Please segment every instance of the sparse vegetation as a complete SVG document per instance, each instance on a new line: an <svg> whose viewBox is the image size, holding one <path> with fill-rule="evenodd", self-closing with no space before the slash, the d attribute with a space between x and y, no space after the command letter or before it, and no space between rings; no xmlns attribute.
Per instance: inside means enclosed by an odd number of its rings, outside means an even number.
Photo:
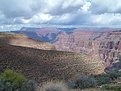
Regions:
<svg viewBox="0 0 121 91"><path fill-rule="evenodd" d="M96 79L99 86L105 84L110 84L111 83L118 78L121 77L121 72L117 71L116 72L112 72L108 73L95 76L95 80Z"/></svg>
<svg viewBox="0 0 121 91"><path fill-rule="evenodd" d="M0 62L1 70L3 70L7 68L12 69L19 72L20 71L24 74L26 74L26 76L30 77L35 80L39 82L41 82L50 79L63 79L67 78L68 79L72 77L76 74L80 73L87 74L98 74L103 72L104 67L101 63L98 67L96 64L100 61L96 60L95 63L92 59L91 61L90 58L86 59L87 56L84 56L77 53L64 52L58 51L54 51L42 50L27 48L14 46L8 45L3 45L2 47L1 45L0 51L3 51L1 52L0 53ZM97 70L97 68L102 68L99 70ZM12 55L9 55L10 54Z"/></svg>
<svg viewBox="0 0 121 91"><path fill-rule="evenodd" d="M17 73L11 70L8 69L4 71L5 72L1 74L0 77L0 91L35 91L37 86L35 88L35 83L34 82L30 80L28 81L26 78L26 77L19 73Z"/></svg>
<svg viewBox="0 0 121 91"><path fill-rule="evenodd" d="M105 74L103 75L99 75L95 77L96 80L98 85L100 86L101 85L106 84L110 84L112 81L110 77Z"/></svg>
<svg viewBox="0 0 121 91"><path fill-rule="evenodd" d="M118 79L116 78L121 77L121 72L117 71L114 72L110 72L106 74L113 80Z"/></svg>
<svg viewBox="0 0 121 91"><path fill-rule="evenodd" d="M84 89L86 89L83 91L93 91L94 88L94 91L117 91L121 91L121 84L111 84L113 80L118 79L116 78L120 77L120 72L119 72L115 74L115 72L106 74L99 75L95 77L92 77L84 75L79 75L74 78L76 79L71 79L73 80L67 82L55 81L48 82L43 84L41 82L41 84L39 87L35 81L26 79L27 78L22 75L22 74L14 72L14 71L7 69L9 70L5 70L0 76L0 91L68 91L72 90L71 91L75 90L78 91L80 88L80 91ZM97 90L95 89L99 86L101 86L100 90L98 88Z"/></svg>
<svg viewBox="0 0 121 91"><path fill-rule="evenodd" d="M75 53L57 51L51 50L52 51L28 48L24 47L14 46L8 44L2 45L1 43L0 48L0 72L5 71L5 72L0 75L0 91L38 91L67 91L71 89L77 89L81 90L86 88L91 89L95 88L97 86L102 86L102 89L118 91L121 91L120 89L120 85L117 85L113 86L108 84L110 84L116 79L120 77L121 77L121 72L113 72L105 74L97 75L98 74L103 73L104 69L104 67L99 60L91 59L93 58L89 56L89 57ZM52 79L67 80L66 84L62 82L49 82L39 87L37 85L36 81L39 83L50 80L54 80ZM20 72L33 79L35 80L30 80L21 74L15 72ZM73 79L72 79L77 73L85 74L87 75L82 75L78 76ZM12 69L15 71L9 70L4 70L7 68ZM89 76L90 74L95 75L96 73L96 76ZM2 43L5 40L3 39ZM86 90L89 91L91 90Z"/></svg>
<svg viewBox="0 0 121 91"><path fill-rule="evenodd" d="M5 70L4 73L3 72L0 76L0 81L1 85L0 83L0 88L4 90L3 91L5 90L6 91L10 90L11 91L15 90L21 87L24 81L26 81L26 78L22 75L11 70Z"/></svg>
<svg viewBox="0 0 121 91"><path fill-rule="evenodd" d="M37 91L37 86L38 86L37 82L36 82L32 80L28 80L26 81L22 84L21 91Z"/></svg>
<svg viewBox="0 0 121 91"><path fill-rule="evenodd" d="M109 85L103 85L101 89L102 91L106 91L104 90L109 91L121 91L121 84L111 84Z"/></svg>
<svg viewBox="0 0 121 91"><path fill-rule="evenodd" d="M81 89L88 88L96 87L97 85L97 83L95 79L91 77L85 76L87 75L81 75L83 76L79 76L77 77L73 80L67 83L67 84L69 87L70 88L76 89L74 88L78 89L77 88Z"/></svg>
<svg viewBox="0 0 121 91"><path fill-rule="evenodd" d="M38 91L68 91L68 89L66 85L62 82L48 82L42 85L42 86L38 88Z"/></svg>
<svg viewBox="0 0 121 91"><path fill-rule="evenodd" d="M78 76L74 79L71 81L67 82L67 84L69 87L69 88L73 89L77 89L77 88L81 89L88 88L94 88L99 86L103 86L101 85L106 86L110 86L106 84L110 84L114 82L117 78L121 77L120 73L121 75L121 72L109 72L111 73L97 75L97 76L92 77L88 76L90 77L84 75L80 76Z"/></svg>

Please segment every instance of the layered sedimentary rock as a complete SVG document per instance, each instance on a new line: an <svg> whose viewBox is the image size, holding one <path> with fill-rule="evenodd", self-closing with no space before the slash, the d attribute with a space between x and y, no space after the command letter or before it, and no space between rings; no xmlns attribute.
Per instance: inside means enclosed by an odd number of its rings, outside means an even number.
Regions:
<svg viewBox="0 0 121 91"><path fill-rule="evenodd" d="M102 59L106 67L111 67L115 62L119 61L119 58L121 50L121 31L117 31L114 30L120 30L118 29L108 29L110 28L104 29L100 28L96 29L85 28L81 29L82 28L74 29L73 31L69 32L62 31L61 29L53 28L41 28L33 31L29 31L29 30L24 31L22 30L17 32L17 33L21 33L26 35L32 38L37 39L44 40L42 41L48 42L52 44L56 47L56 50L62 51L66 51L79 53L95 57ZM96 30L100 30L102 32L100 32ZM112 31L116 31L115 32L114 32Z"/></svg>
<svg viewBox="0 0 121 91"><path fill-rule="evenodd" d="M117 61L119 61L119 57L121 54L121 32L107 32L109 33L104 33L102 37L101 37L99 42L100 42L99 48L99 52L100 58L104 60L106 64L106 66L110 66Z"/></svg>
<svg viewBox="0 0 121 91"><path fill-rule="evenodd" d="M68 51L80 53L88 55L92 55L93 56L97 55L101 58L100 59L104 60L105 66L107 67L109 66L114 62L119 59L120 54L121 50L121 32L85 32L75 31L75 32L67 34L68 33L61 33L58 37L58 42L57 40L54 44L57 49L57 50L64 51Z"/></svg>

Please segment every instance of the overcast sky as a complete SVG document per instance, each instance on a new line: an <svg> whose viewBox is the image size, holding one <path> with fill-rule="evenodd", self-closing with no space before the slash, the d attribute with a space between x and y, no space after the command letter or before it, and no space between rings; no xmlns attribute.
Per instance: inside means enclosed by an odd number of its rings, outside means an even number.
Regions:
<svg viewBox="0 0 121 91"><path fill-rule="evenodd" d="M0 24L40 24L50 24L69 25L92 25L96 26L107 25L121 25L121 0L0 0Z"/></svg>

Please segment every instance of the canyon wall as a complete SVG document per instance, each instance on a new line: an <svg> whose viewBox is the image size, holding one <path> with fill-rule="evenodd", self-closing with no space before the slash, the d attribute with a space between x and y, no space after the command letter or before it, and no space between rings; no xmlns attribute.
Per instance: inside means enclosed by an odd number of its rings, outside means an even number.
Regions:
<svg viewBox="0 0 121 91"><path fill-rule="evenodd" d="M62 31L61 29L53 28L42 28L32 31L22 31L26 29L24 29L19 31L17 31L17 33L21 33L26 35L34 39L39 39L43 41L48 42L52 44L56 47L56 50L61 51L66 51L79 53L84 54L86 55L100 58L103 62L106 68L107 67L112 67L112 65L120 61L119 58L119 57L121 54L121 31L114 31L117 29L97 29L100 31L91 31L94 29L87 29L89 28L83 29L74 29L73 31L69 32Z"/></svg>

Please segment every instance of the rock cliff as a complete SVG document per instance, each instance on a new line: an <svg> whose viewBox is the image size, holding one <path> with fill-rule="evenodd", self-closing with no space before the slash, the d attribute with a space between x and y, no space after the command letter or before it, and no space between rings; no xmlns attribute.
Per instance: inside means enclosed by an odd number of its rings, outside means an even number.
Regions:
<svg viewBox="0 0 121 91"><path fill-rule="evenodd" d="M66 31L64 31L59 28L60 29L54 28L41 28L33 31L29 31L29 29L25 31L19 30L21 31L17 31L17 33L21 33L26 35L32 38L37 39L44 40L42 41L48 42L54 45L58 51L66 51L79 53L91 56L100 58L103 62L105 65L105 67L112 67L112 65L118 61L119 61L119 57L121 54L121 33L120 29L110 28L92 28L93 29L87 28L80 28L72 30L70 31L72 32ZM119 31L116 31L117 30Z"/></svg>

